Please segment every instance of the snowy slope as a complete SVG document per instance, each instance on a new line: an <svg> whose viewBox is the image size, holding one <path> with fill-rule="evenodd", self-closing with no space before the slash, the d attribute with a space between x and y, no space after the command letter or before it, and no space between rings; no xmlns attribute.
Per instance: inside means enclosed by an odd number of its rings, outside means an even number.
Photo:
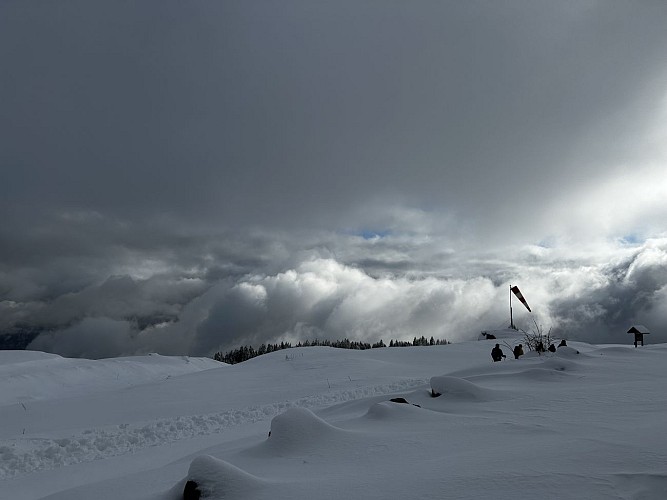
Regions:
<svg viewBox="0 0 667 500"><path fill-rule="evenodd" d="M552 355L528 355L492 364L489 353L495 342L483 340L444 346L393 348L354 351L315 347L278 351L231 367L208 360L157 356L94 361L70 360L40 353L0 352L2 376L0 456L0 492L11 499L180 499L187 479L196 481L205 498L303 499L480 498L624 498L667 499L667 438L663 430L667 407L664 385L667 344L635 349L627 346L593 346L576 342ZM400 395L411 404L389 402ZM520 338L505 338L501 342L520 342Z"/></svg>
<svg viewBox="0 0 667 500"><path fill-rule="evenodd" d="M57 355L33 351L0 351L0 406L30 400L59 399L96 392L138 385L177 375L226 366L207 358L169 357L154 354L142 356L96 360L68 359Z"/></svg>

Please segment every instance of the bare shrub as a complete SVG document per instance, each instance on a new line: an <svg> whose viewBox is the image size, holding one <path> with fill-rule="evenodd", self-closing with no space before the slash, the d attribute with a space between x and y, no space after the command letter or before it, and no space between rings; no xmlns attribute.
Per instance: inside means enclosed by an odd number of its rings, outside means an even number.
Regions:
<svg viewBox="0 0 667 500"><path fill-rule="evenodd" d="M545 350L553 343L557 342L558 339L552 336L552 330L551 328L545 333L542 325L537 324L536 320L534 320L534 327L528 332L521 330L524 335L524 344L532 351L540 351L540 346Z"/></svg>

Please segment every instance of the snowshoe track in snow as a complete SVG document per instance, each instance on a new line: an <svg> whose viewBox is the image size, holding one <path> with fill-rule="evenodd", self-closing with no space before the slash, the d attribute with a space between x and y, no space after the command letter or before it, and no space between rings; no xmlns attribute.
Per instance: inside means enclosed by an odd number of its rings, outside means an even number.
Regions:
<svg viewBox="0 0 667 500"><path fill-rule="evenodd" d="M427 379L411 379L390 384L362 387L320 395L217 413L160 419L143 424L127 424L86 430L79 434L58 439L26 438L0 441L0 481L40 470L47 470L89 461L134 453L144 448L162 445L184 439L220 433L234 426L268 420L292 408L319 408L357 399L394 393L426 384Z"/></svg>

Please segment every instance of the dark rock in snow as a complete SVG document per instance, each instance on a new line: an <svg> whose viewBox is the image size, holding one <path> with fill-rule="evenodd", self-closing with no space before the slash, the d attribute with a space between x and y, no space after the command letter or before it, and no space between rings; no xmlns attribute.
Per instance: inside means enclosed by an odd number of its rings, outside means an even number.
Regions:
<svg viewBox="0 0 667 500"><path fill-rule="evenodd" d="M391 402L407 404L409 404L408 401L401 397L397 398L394 398L390 399Z"/></svg>
<svg viewBox="0 0 667 500"><path fill-rule="evenodd" d="M405 404L410 404L408 401L401 397L397 397L399 398L394 398L390 399L391 402ZM412 405L419 407L420 407L420 405L414 404Z"/></svg>
<svg viewBox="0 0 667 500"><path fill-rule="evenodd" d="M200 500L201 493L196 482L188 479L184 488L183 495L183 500Z"/></svg>

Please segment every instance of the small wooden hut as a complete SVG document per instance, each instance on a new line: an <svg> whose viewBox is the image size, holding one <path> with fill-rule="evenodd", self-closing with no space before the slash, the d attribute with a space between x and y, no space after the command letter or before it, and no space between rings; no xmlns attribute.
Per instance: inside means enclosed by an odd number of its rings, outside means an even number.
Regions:
<svg viewBox="0 0 667 500"><path fill-rule="evenodd" d="M642 325L634 325L626 332L634 334L634 343L635 349L639 344L644 345L643 336L650 333L646 327Z"/></svg>

